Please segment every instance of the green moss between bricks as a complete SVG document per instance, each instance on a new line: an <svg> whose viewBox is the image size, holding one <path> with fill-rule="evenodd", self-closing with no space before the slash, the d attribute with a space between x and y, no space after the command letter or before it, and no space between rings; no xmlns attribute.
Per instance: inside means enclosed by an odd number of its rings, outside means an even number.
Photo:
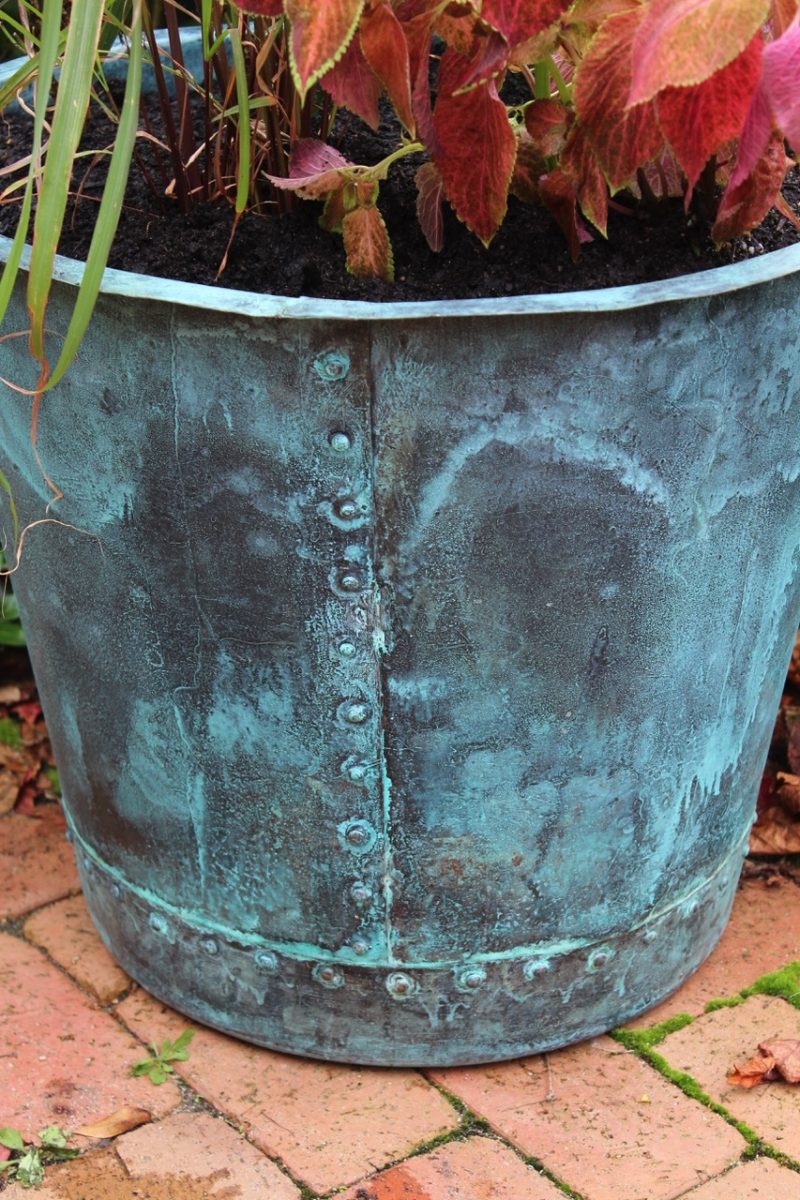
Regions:
<svg viewBox="0 0 800 1200"><path fill-rule="evenodd" d="M689 1074L673 1069L663 1057L653 1049L669 1035L693 1023L695 1018L687 1013L681 1013L645 1030L616 1029L609 1034L615 1041L647 1062L663 1076L678 1087L688 1096L721 1117L744 1137L748 1145L742 1157L747 1160L761 1156L770 1157L787 1168L800 1172L800 1163L762 1141L757 1133L744 1123L739 1121L726 1109L711 1098ZM718 998L708 1002L703 1011L707 1014L728 1007L736 1007L753 995L765 995L782 998L800 1010L800 961L795 961L774 972L766 974L734 996Z"/></svg>

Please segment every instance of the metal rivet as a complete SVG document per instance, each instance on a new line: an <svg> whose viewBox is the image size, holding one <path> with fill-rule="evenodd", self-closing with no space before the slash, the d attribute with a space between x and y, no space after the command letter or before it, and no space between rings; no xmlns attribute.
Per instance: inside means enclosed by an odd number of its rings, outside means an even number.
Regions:
<svg viewBox="0 0 800 1200"><path fill-rule="evenodd" d="M643 940L647 943L651 943L658 939L658 932L654 929L651 928L644 931L643 936Z"/></svg>
<svg viewBox="0 0 800 1200"><path fill-rule="evenodd" d="M279 966L277 957L273 952L266 950L260 950L255 953L254 959L255 965L260 971L268 973L273 973L277 972Z"/></svg>
<svg viewBox="0 0 800 1200"><path fill-rule="evenodd" d="M364 763L355 763L348 766L346 770L347 775L350 781L354 783L360 783L364 781L368 773L368 766Z"/></svg>
<svg viewBox="0 0 800 1200"><path fill-rule="evenodd" d="M486 981L487 976L485 970L480 967L467 967L459 970L456 974L456 986L459 991L468 992L472 992L478 990Z"/></svg>
<svg viewBox="0 0 800 1200"><path fill-rule="evenodd" d="M369 706L363 703L357 702L345 702L342 708L341 713L342 719L349 724L354 725L359 725L363 724L368 720L370 712Z"/></svg>
<svg viewBox="0 0 800 1200"><path fill-rule="evenodd" d="M362 587L362 580L360 575L354 571L347 569L340 572L337 576L337 586L342 590L346 592L353 593L359 592Z"/></svg>
<svg viewBox="0 0 800 1200"><path fill-rule="evenodd" d="M327 988L333 989L340 988L344 985L344 978L341 972L333 966L329 964L319 964L312 970L312 975L316 982Z"/></svg>
<svg viewBox="0 0 800 1200"><path fill-rule="evenodd" d="M64 835L66 841L70 843L74 842L74 836L73 832L71 828L67 828Z"/></svg>
<svg viewBox="0 0 800 1200"><path fill-rule="evenodd" d="M692 917L698 910L700 906L700 901L696 898L692 898L684 904L682 915L686 918Z"/></svg>
<svg viewBox="0 0 800 1200"><path fill-rule="evenodd" d="M349 372L350 364L349 358L345 353L333 351L319 355L314 362L314 369L320 378L325 381L334 382L345 378Z"/></svg>
<svg viewBox="0 0 800 1200"><path fill-rule="evenodd" d="M345 822L338 827L339 834L345 847L357 853L367 853L376 845L378 835L373 827L366 821L358 819Z"/></svg>
<svg viewBox="0 0 800 1200"><path fill-rule="evenodd" d="M409 976L403 972L394 972L386 978L386 987L388 992L397 1000L405 1000L414 995L418 990L418 984Z"/></svg>
<svg viewBox="0 0 800 1200"><path fill-rule="evenodd" d="M211 956L216 956L219 952L219 946L216 940L212 937L206 937L201 940L200 945L204 952Z"/></svg>
<svg viewBox="0 0 800 1200"><path fill-rule="evenodd" d="M345 498L337 499L333 504L333 512L336 517L344 521L352 521L363 515L363 510L355 500L349 496Z"/></svg>
<svg viewBox="0 0 800 1200"><path fill-rule="evenodd" d="M366 955L369 950L369 945L363 938L355 938L350 943L350 948L356 955L361 956Z"/></svg>
<svg viewBox="0 0 800 1200"><path fill-rule="evenodd" d="M369 902L372 898L373 893L370 887L361 881L357 881L350 887L350 896L352 900L358 904L363 904Z"/></svg>
<svg viewBox="0 0 800 1200"><path fill-rule="evenodd" d="M345 431L332 431L328 437L328 443L331 451L337 454L343 454L349 452L352 447L352 439Z"/></svg>
<svg viewBox="0 0 800 1200"><path fill-rule="evenodd" d="M596 971L605 967L613 955L613 951L605 946L597 949L590 954L586 964L589 971Z"/></svg>
<svg viewBox="0 0 800 1200"><path fill-rule="evenodd" d="M523 970L524 977L528 982L540 979L548 975L552 969L550 962L546 960L532 960L525 964Z"/></svg>
<svg viewBox="0 0 800 1200"><path fill-rule="evenodd" d="M120 899L122 892L122 890L118 882L115 881L111 883L110 889L112 896L116 899Z"/></svg>
<svg viewBox="0 0 800 1200"><path fill-rule="evenodd" d="M148 924L153 931L159 934L166 934L168 929L168 924L166 918L161 914L153 912L149 915Z"/></svg>
<svg viewBox="0 0 800 1200"><path fill-rule="evenodd" d="M341 657L348 659L353 658L357 652L357 647L352 641L346 640L342 640L337 647L337 651Z"/></svg>

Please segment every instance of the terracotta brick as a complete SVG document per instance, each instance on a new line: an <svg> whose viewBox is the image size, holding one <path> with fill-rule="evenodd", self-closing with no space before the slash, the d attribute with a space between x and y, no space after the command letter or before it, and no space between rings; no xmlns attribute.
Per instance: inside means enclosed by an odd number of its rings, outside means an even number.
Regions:
<svg viewBox="0 0 800 1200"><path fill-rule="evenodd" d="M687 1200L796 1200L800 1194L800 1178L795 1171L780 1166L775 1161L767 1158L761 1158L755 1161L739 1165L733 1170L693 1191Z"/></svg>
<svg viewBox="0 0 800 1200"><path fill-rule="evenodd" d="M180 1101L180 1093L172 1081L156 1088L146 1078L132 1079L129 1073L131 1064L144 1056L143 1048L128 1035L113 1018L102 1011L37 950L23 941L8 935L0 935L0 1013L2 1017L3 1038L0 1056L0 1124L17 1128L27 1136L52 1123L70 1130L92 1119L98 1119L127 1104L143 1107L160 1116L172 1110Z"/></svg>
<svg viewBox="0 0 800 1200"><path fill-rule="evenodd" d="M788 962L800 959L800 887L787 879L770 888L761 880L745 881L739 888L730 921L717 948L693 976L667 1000L629 1024L630 1028L645 1028L661 1022L678 1013L701 1014L709 1000L734 995L763 975L778 969Z"/></svg>
<svg viewBox="0 0 800 1200"><path fill-rule="evenodd" d="M341 1200L563 1200L563 1193L544 1177L528 1166L508 1147L502 1143L483 1137L474 1137L462 1142L452 1142L427 1154L415 1157L352 1188Z"/></svg>
<svg viewBox="0 0 800 1200"><path fill-rule="evenodd" d="M93 993L104 1005L112 1002L130 986L131 981L107 951L93 925L83 895L78 895L59 902L38 912L25 923L24 934L29 940L42 948L82 986Z"/></svg>
<svg viewBox="0 0 800 1200"><path fill-rule="evenodd" d="M71 847L65 840L65 825L63 817L56 807L41 809L42 815L34 818L11 812L0 820L0 921L24 915L43 905L78 892L80 888Z"/></svg>
<svg viewBox="0 0 800 1200"><path fill-rule="evenodd" d="M344 1066L301 1059L250 1046L205 1029L197 1029L189 1060L176 1067L192 1087L218 1109L245 1126L249 1138L268 1155L281 1158L295 1178L322 1193L354 1182L391 1161L404 1157L419 1143L459 1126L459 1116L450 1104L415 1071ZM117 1013L144 1041L175 1036L188 1022L138 989L120 1004Z"/></svg>
<svg viewBox="0 0 800 1200"><path fill-rule="evenodd" d="M717 1175L738 1159L745 1146L743 1138L720 1118L702 1108L646 1064L605 1037L557 1052L488 1067L436 1071L432 1076L489 1122L499 1133L589 1200L673 1200L695 1185Z"/></svg>
<svg viewBox="0 0 800 1200"><path fill-rule="evenodd" d="M203 1113L184 1113L142 1128L117 1140L114 1147L133 1180L148 1176L184 1177L210 1180L217 1177L221 1186L235 1190L237 1200L299 1200L299 1190L273 1163L222 1120Z"/></svg>
<svg viewBox="0 0 800 1200"><path fill-rule="evenodd" d="M711 1098L717 1101L736 1117L752 1128L769 1144L795 1158L800 1158L800 1097L797 1090L779 1082L766 1083L752 1089L733 1087L727 1083L726 1076L736 1062L743 1062L755 1055L760 1042L775 1038L800 1039L800 1012L782 999L756 996L736 1007L721 1009L697 1019L693 1024L669 1036L661 1045L660 1051L671 1066L690 1074Z"/></svg>

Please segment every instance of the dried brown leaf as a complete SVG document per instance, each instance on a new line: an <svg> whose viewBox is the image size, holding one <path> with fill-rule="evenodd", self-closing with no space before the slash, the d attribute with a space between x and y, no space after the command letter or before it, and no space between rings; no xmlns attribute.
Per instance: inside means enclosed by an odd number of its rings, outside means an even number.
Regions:
<svg viewBox="0 0 800 1200"><path fill-rule="evenodd" d="M759 815L758 821L751 831L749 849L751 854L777 856L800 853L800 819L796 819L782 807L775 804Z"/></svg>
<svg viewBox="0 0 800 1200"><path fill-rule="evenodd" d="M794 1084L800 1083L800 1039L775 1039L759 1044L758 1049L761 1054L774 1059L775 1070L787 1083Z"/></svg>
<svg viewBox="0 0 800 1200"><path fill-rule="evenodd" d="M0 704L9 705L17 704L22 700L23 696L21 689L16 685L5 685L0 687Z"/></svg>
<svg viewBox="0 0 800 1200"><path fill-rule="evenodd" d="M129 1106L125 1106L97 1121L88 1123L75 1130L75 1134L96 1139L110 1139L130 1131L150 1122L152 1118L150 1111L140 1108Z"/></svg>
<svg viewBox="0 0 800 1200"><path fill-rule="evenodd" d="M735 1064L733 1069L727 1076L727 1082L731 1085L749 1089L763 1082L775 1066L776 1060L772 1057L753 1057L743 1064Z"/></svg>
<svg viewBox="0 0 800 1200"><path fill-rule="evenodd" d="M774 793L777 803L788 812L794 815L800 814L800 775L778 772L776 776L777 786Z"/></svg>

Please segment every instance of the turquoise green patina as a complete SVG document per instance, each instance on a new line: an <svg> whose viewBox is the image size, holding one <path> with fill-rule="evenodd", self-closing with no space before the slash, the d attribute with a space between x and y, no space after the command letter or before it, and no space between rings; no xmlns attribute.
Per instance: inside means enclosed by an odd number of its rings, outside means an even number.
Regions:
<svg viewBox="0 0 800 1200"><path fill-rule="evenodd" d="M337 1059L411 1064L480 1061L544 1049L603 1030L655 1003L699 964L717 940L730 906L798 612L799 249L756 262L638 288L492 302L382 306L255 297L111 272L78 364L43 405L38 451L65 497L27 539L17 585L89 903L101 934L126 969L157 995L200 1020L270 1046ZM24 522L41 519L50 495L30 449L30 401L7 392L0 416L4 457ZM48 327L63 328L79 267L62 260ZM31 382L23 338L2 344L2 375ZM9 329L26 324L21 294Z"/></svg>
<svg viewBox="0 0 800 1200"><path fill-rule="evenodd" d="M597 1033L657 1003L709 954L728 916L800 606L800 247L720 270L650 285L501 301L377 305L243 294L110 271L78 364L43 402L38 447L45 472L64 493L49 517L29 530L15 583L61 776L83 884L100 934L125 968L162 999L199 1020L259 1043L332 1059L406 1065L477 1062L539 1051ZM52 497L30 444L30 400L7 390L0 410L2 464L26 524L43 520ZM59 259L47 328L64 330L80 264ZM31 386L36 381L23 338L0 342L0 376ZM20 287L6 330L27 326Z"/></svg>

